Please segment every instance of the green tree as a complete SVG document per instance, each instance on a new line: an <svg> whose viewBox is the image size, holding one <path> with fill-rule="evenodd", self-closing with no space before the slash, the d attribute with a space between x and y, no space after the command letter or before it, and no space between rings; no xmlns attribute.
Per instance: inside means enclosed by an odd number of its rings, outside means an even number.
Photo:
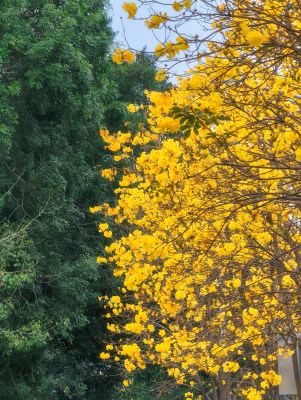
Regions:
<svg viewBox="0 0 301 400"><path fill-rule="evenodd" d="M112 293L118 282L111 279L111 272L96 264L96 255L103 255L106 239L100 240L95 219L89 212L89 206L105 202L114 203L114 189L101 178L97 165L110 165L113 157L103 146L98 134L101 124L111 129L120 128L128 118L127 102L143 102L144 89L158 89L160 85L154 81L155 70L152 59L143 54L132 66L122 65L117 67L112 64L109 53L113 38L106 12L106 4L95 0L9 0L0 3L0 187L0 219L2 239L0 245L1 279L15 280L13 286L3 286L0 296L0 308L7 311L2 320L6 336L0 335L0 398L4 400L43 399L110 399L111 385L120 378L107 378L114 374L98 356L105 337L105 321L97 296Z"/></svg>
<svg viewBox="0 0 301 400"><path fill-rule="evenodd" d="M103 103L111 90L106 75L111 63L107 56L113 37L103 3L96 1L51 1L22 0L1 2L0 7L1 43L0 47L1 65L0 99L1 119L1 162L0 190L5 196L0 205L2 225L9 224L9 228L32 222L28 235L29 247L19 246L20 238L1 248L3 277L10 276L16 280L13 287L1 291L1 306L11 309L6 319L8 333L13 332L9 352L4 336L0 338L1 359L0 364L0 397L5 399L44 398L80 398L88 390L92 372L98 376L104 365L97 358L97 341L87 354L79 333L90 323L101 328L97 294L105 288L106 275L96 263L97 233L93 219L89 214L89 205L110 195L104 188L96 165L105 161L105 156L98 135L98 129L103 119ZM11 257L18 257L17 262L26 272L13 273ZM94 335L84 340L94 342ZM11 294L20 291L20 296Z"/></svg>
<svg viewBox="0 0 301 400"><path fill-rule="evenodd" d="M34 302L28 300L26 304L21 300L33 283L35 278L35 265L38 261L37 256L34 252L33 244L28 238L26 231L26 227L18 227L18 230L4 225L1 227L0 250L0 294L1 298L0 307L0 318L1 322L0 335L0 353L6 356L10 356L15 351L26 351L34 345L39 346L45 343L48 334L41 328L39 318L35 313Z"/></svg>

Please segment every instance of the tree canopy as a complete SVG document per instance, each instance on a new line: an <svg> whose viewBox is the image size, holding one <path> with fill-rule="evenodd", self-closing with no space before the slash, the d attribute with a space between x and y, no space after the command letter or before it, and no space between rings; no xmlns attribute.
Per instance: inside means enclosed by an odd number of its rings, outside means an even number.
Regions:
<svg viewBox="0 0 301 400"><path fill-rule="evenodd" d="M99 357L99 350L106 335L102 310L98 300L99 295L110 294L119 281L112 279L109 269L100 268L95 255L103 252L108 239L99 240L95 218L90 213L88 208L100 200L113 204L115 200L114 187L101 177L99 166L112 165L113 155L105 148L99 136L99 128L101 124L111 129L120 129L129 118L128 103L144 98L143 89L159 89L160 85L155 80L154 59L144 54L129 67L125 65L116 66L111 60L111 49L113 45L113 35L107 14L107 3L94 0L48 1L42 0L19 0L0 2L1 43L0 48L0 194L0 223L1 227L0 252L0 314L1 319L0 340L0 398L4 400L44 399L110 399L112 386L120 378L107 376L116 374ZM133 119L133 125L139 123L138 119Z"/></svg>
<svg viewBox="0 0 301 400"><path fill-rule="evenodd" d="M226 399L245 398L252 400L275 398L281 378L277 372L277 357L292 355L297 378L296 349L300 327L300 181L299 172L301 163L299 110L301 97L299 43L301 12L299 1L230 0L224 2L188 1L171 3L171 13L154 11L146 22L147 27L155 29L164 26L170 31L181 33L174 42L161 42L155 50L156 55L173 59L178 55L195 61L196 65L178 80L178 86L163 93L149 92L148 125L134 135L129 128L112 136L105 128L101 134L118 158L132 160L115 191L120 198L114 208L105 203L97 209L110 221L112 217L122 231L122 238L112 235L112 242L106 249L108 262L114 266L114 275L124 277L124 287L104 303L110 311L108 329L123 336L125 340L111 345L101 356L106 359L115 354L120 357L128 373L151 364L160 364L176 382L187 387L186 398ZM185 30L185 24L190 18L211 27L205 39ZM140 12L134 3L124 3L130 19ZM107 238L112 234L104 220L99 228ZM103 172L110 179L115 179L118 167ZM284 339L285 346L277 346L280 337Z"/></svg>

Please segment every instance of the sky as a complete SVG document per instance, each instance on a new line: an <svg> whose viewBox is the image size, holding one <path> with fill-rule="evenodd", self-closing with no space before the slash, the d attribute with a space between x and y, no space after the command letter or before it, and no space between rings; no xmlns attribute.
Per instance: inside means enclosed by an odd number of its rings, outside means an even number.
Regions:
<svg viewBox="0 0 301 400"><path fill-rule="evenodd" d="M141 51L145 46L147 51L153 51L158 44L158 39L164 42L165 36L165 29L157 29L153 31L149 30L144 24L144 20L130 19L127 18L128 15L122 8L124 0L111 0L111 13L113 31L116 32L116 36L115 40L122 49L126 49L128 48L137 51ZM188 30L190 34L197 34L202 35L202 29L198 23L194 22L190 22L184 27ZM190 68L185 62L183 62L173 67L172 71L176 74L181 75ZM141 15L141 9L138 9L137 18ZM171 7L167 7L168 14L170 14ZM174 84L176 79L171 77L171 80ZM175 40L176 36L173 38L169 38L169 41ZM164 69L164 63L159 67ZM145 9L144 12L144 17L145 15Z"/></svg>
<svg viewBox="0 0 301 400"><path fill-rule="evenodd" d="M146 45L148 52L154 49L158 43L154 36L152 32L145 27L144 21L139 20L127 19L128 14L122 9L123 0L111 0L112 12L111 11L112 21L112 26L113 30L117 33L116 38L117 42L124 48L128 47L139 51L143 49Z"/></svg>

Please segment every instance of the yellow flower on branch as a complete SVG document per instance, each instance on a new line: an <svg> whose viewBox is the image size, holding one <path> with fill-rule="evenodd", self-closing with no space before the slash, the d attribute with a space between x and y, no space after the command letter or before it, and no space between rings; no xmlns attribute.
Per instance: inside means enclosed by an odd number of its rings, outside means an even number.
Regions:
<svg viewBox="0 0 301 400"><path fill-rule="evenodd" d="M130 19L134 17L136 15L137 11L137 7L135 3L129 3L125 2L122 7L128 14L128 18Z"/></svg>
<svg viewBox="0 0 301 400"><path fill-rule="evenodd" d="M110 354L108 353L103 352L101 353L100 354L100 358L102 359L106 359L110 358Z"/></svg>
<svg viewBox="0 0 301 400"><path fill-rule="evenodd" d="M107 261L107 259L103 257L97 257L97 263L106 263Z"/></svg>
<svg viewBox="0 0 301 400"><path fill-rule="evenodd" d="M139 106L135 106L134 104L129 104L127 107L128 111L130 111L132 113L136 112L139 108Z"/></svg>
<svg viewBox="0 0 301 400"><path fill-rule="evenodd" d="M112 296L111 299L112 303L116 304L120 303L120 297L118 296Z"/></svg>
<svg viewBox="0 0 301 400"><path fill-rule="evenodd" d="M224 363L223 364L223 370L226 372L234 372L238 371L239 367L239 364L235 362L228 361Z"/></svg>
<svg viewBox="0 0 301 400"><path fill-rule="evenodd" d="M122 50L118 47L115 51L115 52L112 58L114 62L118 64L122 64L125 61L129 63L131 63L134 61L135 57L133 53L128 50Z"/></svg>
<svg viewBox="0 0 301 400"><path fill-rule="evenodd" d="M149 29L158 29L162 23L166 22L169 18L166 13L162 14L160 11L159 13L152 16L151 17L149 20L145 20L145 24L148 28Z"/></svg>
<svg viewBox="0 0 301 400"><path fill-rule="evenodd" d="M163 81L166 77L167 75L165 70L161 69L159 69L156 74L155 77L156 80L159 81Z"/></svg>
<svg viewBox="0 0 301 400"><path fill-rule="evenodd" d="M99 225L99 232L103 232L108 229L108 224L106 223L102 223L100 224Z"/></svg>
<svg viewBox="0 0 301 400"><path fill-rule="evenodd" d="M173 5L172 3L172 8L176 11L178 12L184 7L181 5L182 4L176 1L174 1Z"/></svg>
<svg viewBox="0 0 301 400"><path fill-rule="evenodd" d="M182 4L186 9L190 8L192 4L191 1L191 0L184 0Z"/></svg>
<svg viewBox="0 0 301 400"><path fill-rule="evenodd" d="M252 47L253 46L258 47L263 43L264 39L265 39L263 34L259 31L251 31L251 32L247 34L246 38Z"/></svg>

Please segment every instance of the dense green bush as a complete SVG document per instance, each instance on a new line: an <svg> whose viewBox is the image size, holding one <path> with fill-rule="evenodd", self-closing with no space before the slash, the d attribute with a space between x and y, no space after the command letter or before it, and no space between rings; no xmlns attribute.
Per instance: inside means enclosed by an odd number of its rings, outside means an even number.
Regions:
<svg viewBox="0 0 301 400"><path fill-rule="evenodd" d="M112 280L110 271L96 264L96 256L102 254L105 241L98 233L95 217L89 214L89 207L104 202L114 202L113 188L101 178L97 165L110 165L113 157L104 148L98 134L101 125L118 130L130 116L126 108L127 102L142 102L144 89L159 89L154 79L155 71L152 59L143 55L131 66L114 66L110 54L113 38L104 3L97 0L9 0L0 3L0 220L1 230L0 253L0 316L1 320L0 339L0 398L4 400L91 399L111 399L112 385L120 378L111 378L114 374L98 356L105 338L105 322L98 299L99 295L112 293L118 283Z"/></svg>

